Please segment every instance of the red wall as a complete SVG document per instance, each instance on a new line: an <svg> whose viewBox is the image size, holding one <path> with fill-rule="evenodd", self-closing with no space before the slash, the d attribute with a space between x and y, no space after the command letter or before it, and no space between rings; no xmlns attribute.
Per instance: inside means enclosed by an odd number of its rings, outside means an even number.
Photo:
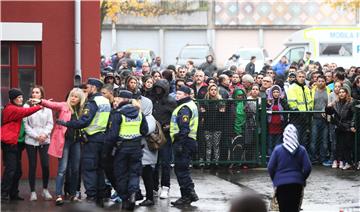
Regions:
<svg viewBox="0 0 360 212"><path fill-rule="evenodd" d="M74 65L74 1L18 1L1 1L1 22L39 22L43 23L42 56L42 83L46 92L46 98L51 98L57 101L63 101L67 92L73 87ZM100 16L99 1L81 1L81 52L82 80L85 82L88 77L99 77L100 43ZM50 168L52 177L56 175L57 165L56 159L51 158ZM26 178L28 169L27 156L24 152L23 159L23 171ZM40 168L38 163L38 173Z"/></svg>

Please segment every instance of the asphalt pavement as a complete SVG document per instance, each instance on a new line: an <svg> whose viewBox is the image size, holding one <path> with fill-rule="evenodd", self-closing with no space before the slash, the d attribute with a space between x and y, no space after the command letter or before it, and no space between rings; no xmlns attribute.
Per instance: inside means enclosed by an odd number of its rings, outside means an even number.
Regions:
<svg viewBox="0 0 360 212"><path fill-rule="evenodd" d="M192 170L195 184L195 189L199 196L200 200L185 208L178 208L171 206L170 201L173 201L180 197L179 189L174 174L172 174L170 194L170 198L163 200L157 198L155 206L149 207L144 207L136 206L135 212L172 211L170 212L189 211L216 211L225 212L229 210L230 202L231 199L248 191L254 191L260 194L268 205L272 195L273 188L269 177L265 169L261 168L255 169L240 169L230 170L225 168L216 170L202 170L196 169ZM302 206L303 212L336 212L343 211L360 212L360 171L346 171L336 170L319 166L315 166L310 176L305 189L304 201ZM49 211L53 212L64 211L77 211L81 212L104 211L121 211L120 204L115 204L110 207L102 208L86 203L84 200L80 203L73 203L67 202L62 206L55 206L55 201L46 201L41 198L41 180L37 181L38 200L34 202L29 201L30 194L27 180L22 180L20 186L20 196L26 198L25 201L11 202L2 202L1 207L1 211L16 211L23 212L27 211L36 212ZM49 189L53 193L55 186L55 181L51 179ZM142 185L143 194L145 192Z"/></svg>

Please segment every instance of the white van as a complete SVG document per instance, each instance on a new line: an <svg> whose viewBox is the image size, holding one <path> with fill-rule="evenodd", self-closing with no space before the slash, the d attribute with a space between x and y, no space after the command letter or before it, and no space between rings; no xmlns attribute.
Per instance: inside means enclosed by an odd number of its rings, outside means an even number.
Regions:
<svg viewBox="0 0 360 212"><path fill-rule="evenodd" d="M312 53L311 60L318 61L322 64L335 62L339 66L346 68L353 66L360 66L360 27L314 27L294 32L284 44L287 47L273 60L272 64L273 66L277 64L283 55L287 56L289 63L297 62L301 59L304 59L305 53L308 51Z"/></svg>

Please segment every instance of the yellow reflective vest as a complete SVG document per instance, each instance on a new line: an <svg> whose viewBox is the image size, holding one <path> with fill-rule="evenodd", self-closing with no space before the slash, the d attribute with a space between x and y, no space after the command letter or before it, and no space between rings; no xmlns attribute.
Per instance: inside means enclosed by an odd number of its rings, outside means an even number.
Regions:
<svg viewBox="0 0 360 212"><path fill-rule="evenodd" d="M124 139L129 140L140 137L142 136L140 132L140 130L142 119L143 118L141 113L139 113L137 117L133 119L125 116L126 115L121 115L122 119L122 120L119 132L119 137L123 138Z"/></svg>
<svg viewBox="0 0 360 212"><path fill-rule="evenodd" d="M289 107L293 110L298 109L296 110L302 111L306 111L313 110L313 99L311 95L310 89L305 85L303 88L299 85L296 83L294 83L289 87L287 95Z"/></svg>
<svg viewBox="0 0 360 212"><path fill-rule="evenodd" d="M98 109L97 109L96 113L89 126L84 129L84 130L88 135L92 135L99 132L105 132L109 117L111 109L111 106L108 99L102 96L96 96L94 99Z"/></svg>
<svg viewBox="0 0 360 212"><path fill-rule="evenodd" d="M190 119L189 125L190 131L188 135L191 138L195 140L196 140L198 125L198 121L199 117L197 105L193 102L195 101L189 101L189 102L181 104L173 111L170 124L170 134L172 142L174 142L174 138L177 133L179 133L180 130L177 122L176 119L178 115L178 113L182 107L186 106L190 109L192 113L192 117Z"/></svg>

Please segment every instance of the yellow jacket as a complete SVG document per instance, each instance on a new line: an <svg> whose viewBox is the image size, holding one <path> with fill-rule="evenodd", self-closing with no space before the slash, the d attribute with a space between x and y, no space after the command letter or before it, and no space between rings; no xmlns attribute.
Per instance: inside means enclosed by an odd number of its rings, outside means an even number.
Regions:
<svg viewBox="0 0 360 212"><path fill-rule="evenodd" d="M313 99L310 90L306 85L302 86L296 83L294 83L289 87L287 95L288 101L288 102L290 109L294 110L305 111L313 110Z"/></svg>

